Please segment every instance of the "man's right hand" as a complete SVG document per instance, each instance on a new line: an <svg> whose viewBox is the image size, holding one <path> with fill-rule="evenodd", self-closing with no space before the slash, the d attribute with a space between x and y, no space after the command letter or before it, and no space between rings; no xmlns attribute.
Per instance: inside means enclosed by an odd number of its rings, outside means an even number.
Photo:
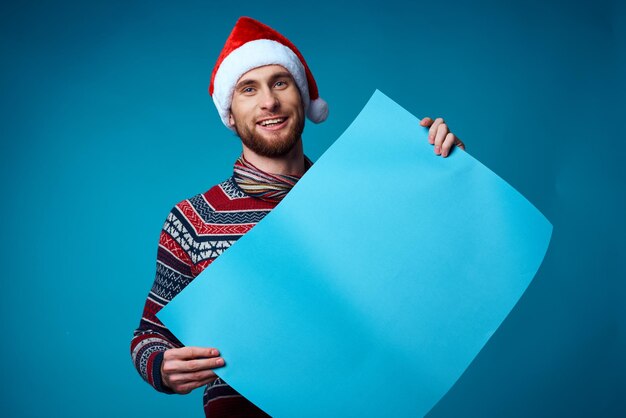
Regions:
<svg viewBox="0 0 626 418"><path fill-rule="evenodd" d="M163 384L175 392L181 394L186 394L190 392L194 389L208 384L214 381L217 377L213 369L224 366L224 361L219 355L219 351L214 348L190 347L169 349L164 352L163 361L161 365L161 373Z"/></svg>

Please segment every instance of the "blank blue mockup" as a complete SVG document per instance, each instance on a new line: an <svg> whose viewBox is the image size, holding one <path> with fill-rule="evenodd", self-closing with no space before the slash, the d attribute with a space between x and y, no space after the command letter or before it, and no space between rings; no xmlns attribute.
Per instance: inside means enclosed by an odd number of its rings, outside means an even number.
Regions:
<svg viewBox="0 0 626 418"><path fill-rule="evenodd" d="M435 155L420 121L377 90L354 122L303 177L282 202L251 231L234 244L157 315L185 345L217 347L228 364L217 373L243 395L274 417L412 417L425 415L454 384L520 298L540 266L550 240L552 227L542 214L509 185L467 153L457 150L445 159Z"/></svg>

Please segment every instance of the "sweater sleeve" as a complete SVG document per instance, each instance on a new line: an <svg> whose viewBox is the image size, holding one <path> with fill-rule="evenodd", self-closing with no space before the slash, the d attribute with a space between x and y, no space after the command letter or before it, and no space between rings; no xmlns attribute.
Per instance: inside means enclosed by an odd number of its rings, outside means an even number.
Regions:
<svg viewBox="0 0 626 418"><path fill-rule="evenodd" d="M193 280L197 273L190 255L193 248L193 243L189 242L189 234L183 234L181 230L184 226L180 224L180 213L177 204L168 215L161 232L158 247L155 280L145 302L143 313L138 327L134 332L130 348L132 360L141 377L159 392L174 393L163 385L160 371L164 353L167 349L182 347L183 345L159 320L156 315L165 305Z"/></svg>

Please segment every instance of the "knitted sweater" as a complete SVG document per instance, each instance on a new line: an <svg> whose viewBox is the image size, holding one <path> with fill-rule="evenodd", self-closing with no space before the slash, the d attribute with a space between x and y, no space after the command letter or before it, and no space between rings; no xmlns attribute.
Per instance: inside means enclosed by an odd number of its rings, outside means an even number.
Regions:
<svg viewBox="0 0 626 418"><path fill-rule="evenodd" d="M242 190L236 180L243 186L241 178L235 175L205 192L180 202L168 214L160 236L157 257L156 278L147 298L140 323L131 342L131 354L135 367L144 379L157 390L166 393L174 393L162 384L160 369L165 349L184 346L156 317L156 313L184 288L201 272L238 239L252 228L277 205L277 200L254 197ZM225 417L268 417L263 412L239 394L219 377L206 388L203 396L205 415L212 418ZM311 164L307 158L307 169ZM235 169L237 175L237 163Z"/></svg>

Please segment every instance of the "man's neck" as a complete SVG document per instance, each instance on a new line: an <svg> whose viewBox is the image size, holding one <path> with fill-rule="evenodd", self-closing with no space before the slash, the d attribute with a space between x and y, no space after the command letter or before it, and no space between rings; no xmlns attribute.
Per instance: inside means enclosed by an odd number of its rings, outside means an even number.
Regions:
<svg viewBox="0 0 626 418"><path fill-rule="evenodd" d="M302 140L299 140L288 154L278 157L266 157L256 153L244 145L243 146L243 155L246 160L258 168L268 173L277 174L301 176L305 173L305 163L303 149Z"/></svg>

